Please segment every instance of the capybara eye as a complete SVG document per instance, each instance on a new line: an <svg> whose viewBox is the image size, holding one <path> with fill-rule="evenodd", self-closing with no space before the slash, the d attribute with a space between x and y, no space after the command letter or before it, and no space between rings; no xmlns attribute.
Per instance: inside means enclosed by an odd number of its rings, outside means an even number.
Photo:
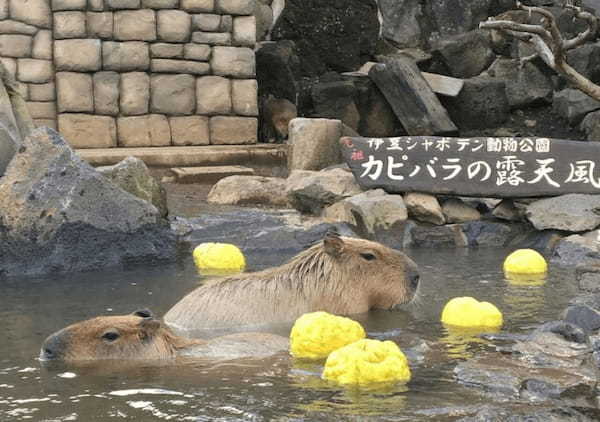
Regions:
<svg viewBox="0 0 600 422"><path fill-rule="evenodd" d="M361 257L368 261L371 261L376 259L376 257L375 255L371 253L366 252L364 253L360 253Z"/></svg>
<svg viewBox="0 0 600 422"><path fill-rule="evenodd" d="M119 333L112 331L110 331L103 334L102 338L110 342L114 341L120 337Z"/></svg>

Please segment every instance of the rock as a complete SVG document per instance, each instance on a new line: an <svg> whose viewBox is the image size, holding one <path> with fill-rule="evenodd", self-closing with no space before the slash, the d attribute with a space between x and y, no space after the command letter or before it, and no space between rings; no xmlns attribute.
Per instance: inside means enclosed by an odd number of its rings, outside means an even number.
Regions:
<svg viewBox="0 0 600 422"><path fill-rule="evenodd" d="M255 63L254 52L251 48L243 47L217 46L213 48L210 64L212 70L215 75L239 78L255 78Z"/></svg>
<svg viewBox="0 0 600 422"><path fill-rule="evenodd" d="M543 73L531 62L526 62L524 66L520 66L518 59L512 59L498 58L486 72L491 76L503 80L506 86L506 94L511 108L520 108L531 106L547 104L552 101L553 88L551 80Z"/></svg>
<svg viewBox="0 0 600 422"><path fill-rule="evenodd" d="M87 112L92 113L94 109L93 98L93 83L91 75L82 73L70 72L57 72L56 76L57 104L59 112Z"/></svg>
<svg viewBox="0 0 600 422"><path fill-rule="evenodd" d="M10 0L9 11L12 19L42 28L50 28L52 23L51 20L52 14L50 8L49 0Z"/></svg>
<svg viewBox="0 0 600 422"><path fill-rule="evenodd" d="M438 37L443 38L454 35L463 33L477 27L479 22L486 20L489 15L489 9L496 0L460 0L457 2L435 2L431 3L431 8L430 17L434 31L432 37Z"/></svg>
<svg viewBox="0 0 600 422"><path fill-rule="evenodd" d="M188 12L193 13L203 13L207 12L209 13L215 11L215 0L181 0L181 8Z"/></svg>
<svg viewBox="0 0 600 422"><path fill-rule="evenodd" d="M211 53L211 47L207 45L185 44L184 47L184 56L186 59L200 61L208 61L210 57Z"/></svg>
<svg viewBox="0 0 600 422"><path fill-rule="evenodd" d="M96 170L122 189L137 197L153 204L159 210L161 217L166 217L168 213L167 200L166 192L162 185L151 175L149 170L143 161L134 157L129 157L112 166L97 167Z"/></svg>
<svg viewBox="0 0 600 422"><path fill-rule="evenodd" d="M128 11L119 11L114 13L114 39L121 41L153 41L157 39L156 22L155 11L147 9Z"/></svg>
<svg viewBox="0 0 600 422"><path fill-rule="evenodd" d="M98 72L93 75L94 105L95 114L117 116L119 112L119 91L120 75L115 72Z"/></svg>
<svg viewBox="0 0 600 422"><path fill-rule="evenodd" d="M318 215L323 208L348 197L358 194L362 192L351 173L341 169L335 169L331 170L318 172L314 171L298 170L292 171L287 181L286 193L293 207L302 212Z"/></svg>
<svg viewBox="0 0 600 422"><path fill-rule="evenodd" d="M277 98L286 99L295 104L297 96L299 92L299 82L301 78L301 63L297 53L294 41L287 40L276 42L271 42L261 43L256 52L256 73L258 82L259 96L264 99L270 94Z"/></svg>
<svg viewBox="0 0 600 422"><path fill-rule="evenodd" d="M29 85L29 99L32 101L54 101L56 98L55 91L56 93L55 84L52 82L48 83L42 84L33 84Z"/></svg>
<svg viewBox="0 0 600 422"><path fill-rule="evenodd" d="M289 207L290 203L286 195L286 183L285 179L273 177L251 176L231 176L220 180L213 186L208 195L207 201L211 203L233 205L256 204L279 207Z"/></svg>
<svg viewBox="0 0 600 422"><path fill-rule="evenodd" d="M52 62L47 60L31 59L18 59L18 68L17 77L20 82L25 82L39 84L51 82L54 74L52 64Z"/></svg>
<svg viewBox="0 0 600 422"><path fill-rule="evenodd" d="M510 107L506 93L506 87L504 82L488 77L477 77L464 80L464 86L458 96L453 98L451 97L441 98L443 104L446 108L452 120L461 130L487 128L497 126L505 122L508 118Z"/></svg>
<svg viewBox="0 0 600 422"><path fill-rule="evenodd" d="M514 422L591 422L597 419L595 415L590 415L588 409L581 411L564 406L561 406L556 408L531 411L513 409L487 408L479 411L475 416L462 418L457 422L503 422L507 421ZM597 413L594 409L593 413Z"/></svg>
<svg viewBox="0 0 600 422"><path fill-rule="evenodd" d="M113 13L109 12L96 13L92 12L87 12L86 16L87 18L87 28L88 34L90 38L109 39L113 39Z"/></svg>
<svg viewBox="0 0 600 422"><path fill-rule="evenodd" d="M367 233L373 234L380 230L386 230L398 223L406 221L408 214L404 201L400 195L392 195L388 194L382 189L367 191L343 200L347 215L353 215L357 226Z"/></svg>
<svg viewBox="0 0 600 422"><path fill-rule="evenodd" d="M497 218L510 221L520 221L523 217L523 213L515 206L513 201L509 199L505 199L500 202L492 211L492 215Z"/></svg>
<svg viewBox="0 0 600 422"><path fill-rule="evenodd" d="M419 247L430 248L449 247L453 248L458 247L464 247L468 245L468 241L462 230L461 225L455 224L449 224L441 226L437 226L414 224L406 228L406 238L404 241L406 247Z"/></svg>
<svg viewBox="0 0 600 422"><path fill-rule="evenodd" d="M27 107L31 116L33 120L44 119L56 119L56 107L54 102L27 102Z"/></svg>
<svg viewBox="0 0 600 422"><path fill-rule="evenodd" d="M162 10L157 12L157 29L158 39L167 42L185 42L189 40L191 35L191 18L189 14L180 10Z"/></svg>
<svg viewBox="0 0 600 422"><path fill-rule="evenodd" d="M252 47L256 44L256 20L254 16L240 16L233 19L233 41L234 45Z"/></svg>
<svg viewBox="0 0 600 422"><path fill-rule="evenodd" d="M185 75L153 75L151 78L151 102L150 104L151 112L173 115L189 115L193 113L196 105L195 90L195 78L190 75Z"/></svg>
<svg viewBox="0 0 600 422"><path fill-rule="evenodd" d="M257 94L258 88L256 79L250 79L240 80L236 79L231 81L231 92L233 113L237 115L248 116L258 116L258 101Z"/></svg>
<svg viewBox="0 0 600 422"><path fill-rule="evenodd" d="M3 276L28 275L61 272L92 270L142 260L175 259L175 238L155 207L118 188L77 155L57 133L47 128L39 128L23 141L23 146L10 165L0 183L0 203L11 205L2 210L2 220L0 224L1 271Z"/></svg>
<svg viewBox="0 0 600 422"><path fill-rule="evenodd" d="M318 82L312 85L311 92L315 116L324 118L341 120L345 124L354 129L358 129L360 117L354 99L356 96L356 89L352 81L334 81L332 82Z"/></svg>
<svg viewBox="0 0 600 422"><path fill-rule="evenodd" d="M185 73L195 75L204 75L209 73L210 69L208 63L201 63L194 61L164 59L151 59L151 71L154 73Z"/></svg>
<svg viewBox="0 0 600 422"><path fill-rule="evenodd" d="M580 126L580 130L586 134L586 139L589 141L600 141L600 110L598 111L592 112L586 115L582 122Z"/></svg>
<svg viewBox="0 0 600 422"><path fill-rule="evenodd" d="M192 34L192 43L224 46L228 46L232 44L232 35L228 32L201 32L197 31Z"/></svg>
<svg viewBox="0 0 600 422"><path fill-rule="evenodd" d="M524 228L523 227L490 221L473 221L461 224L462 230L467 240L469 247L487 246L500 247L508 245L519 233L523 232Z"/></svg>
<svg viewBox="0 0 600 422"><path fill-rule="evenodd" d="M129 116L144 115L148 113L150 96L150 77L145 72L132 72L128 73L122 73L120 80L120 95L119 102L121 115Z"/></svg>
<svg viewBox="0 0 600 422"><path fill-rule="evenodd" d="M52 11L73 10L82 10L86 8L86 0L52 0Z"/></svg>
<svg viewBox="0 0 600 422"><path fill-rule="evenodd" d="M487 33L482 30L476 30L441 40L434 52L434 56L439 56L450 71L451 75L458 78L469 78L474 77L480 74L490 66L494 61L495 55L491 47Z"/></svg>
<svg viewBox="0 0 600 422"><path fill-rule="evenodd" d="M31 56L32 46L32 37L27 35L9 34L4 35L0 35L0 56L5 57L25 58Z"/></svg>
<svg viewBox="0 0 600 422"><path fill-rule="evenodd" d="M53 56L53 45L52 32L48 30L40 30L34 37L32 43L32 57L38 59L52 60Z"/></svg>
<svg viewBox="0 0 600 422"><path fill-rule="evenodd" d="M101 67L101 41L93 39L69 39L65 40L54 40L54 64L57 71L74 71L79 72L98 71Z"/></svg>
<svg viewBox="0 0 600 422"><path fill-rule="evenodd" d="M273 23L273 12L272 8L267 5L257 2L254 12L253 11L256 22L256 42L261 41L265 39Z"/></svg>
<svg viewBox="0 0 600 422"><path fill-rule="evenodd" d="M17 150L20 144L21 138L15 117L13 107L10 98L2 81L0 81L0 178L4 173L6 168L9 164Z"/></svg>
<svg viewBox="0 0 600 422"><path fill-rule="evenodd" d="M429 35L422 27L426 26L422 1L417 0L379 0L379 10L381 15L382 25L381 31L382 37L401 47L416 47L424 44Z"/></svg>
<svg viewBox="0 0 600 422"><path fill-rule="evenodd" d="M116 122L112 117L104 116L95 116L86 114L70 113L58 114L58 129L73 148L109 148L117 146Z"/></svg>
<svg viewBox="0 0 600 422"><path fill-rule="evenodd" d="M275 24L271 34L271 39L275 41L289 39L295 40L299 52L299 56L303 58L302 69L302 74L306 76L316 76L324 73L328 70L342 72L356 70L375 53L379 30L379 25L377 15L377 3L373 0L349 0L343 3L299 0L286 0L285 8Z"/></svg>
<svg viewBox="0 0 600 422"><path fill-rule="evenodd" d="M563 230L573 232L580 232L594 229L600 225L600 214L597 213L600 208L600 195L570 194L557 197L549 198L536 201L527 206L525 214L527 218L534 226L537 230L552 229Z"/></svg>
<svg viewBox="0 0 600 422"><path fill-rule="evenodd" d="M131 41L129 42L118 42L106 41L102 43L102 49L103 69L121 72L136 71L145 71L149 69L150 65L150 58L148 44L144 42Z"/></svg>
<svg viewBox="0 0 600 422"><path fill-rule="evenodd" d="M86 38L86 17L85 13L77 11L70 11L66 12L53 13L53 33L55 39L82 38Z"/></svg>
<svg viewBox="0 0 600 422"><path fill-rule="evenodd" d="M570 267L578 266L595 265L600 264L600 242L578 235L571 235L560 240L554 250L551 257L551 262L561 266Z"/></svg>
<svg viewBox="0 0 600 422"><path fill-rule="evenodd" d="M256 118L231 116L215 116L210 118L210 136L211 144L217 145L240 144L255 144L257 141L258 122Z"/></svg>
<svg viewBox="0 0 600 422"><path fill-rule="evenodd" d="M600 83L600 42L589 43L568 51L567 54L567 62L578 72L596 84Z"/></svg>
<svg viewBox="0 0 600 422"><path fill-rule="evenodd" d="M171 130L171 140L173 145L209 145L210 141L209 122L209 118L202 116L183 116L181 117L170 117L169 122Z"/></svg>
<svg viewBox="0 0 600 422"><path fill-rule="evenodd" d="M571 305L563 313L562 319L566 322L573 324L583 329L586 334L590 334L600 329L600 312L593 309L588 306L582 305Z"/></svg>
<svg viewBox="0 0 600 422"><path fill-rule="evenodd" d="M230 114L232 110L231 83L229 79L219 76L205 76L197 79L196 84L196 98L197 104L196 111L198 114L209 115Z"/></svg>
<svg viewBox="0 0 600 422"><path fill-rule="evenodd" d="M337 164L342 162L339 144L339 140L342 134L342 123L338 120L296 118L291 121L289 125L289 143L292 147L288 152L288 168L290 171L295 170L320 170L331 165Z"/></svg>
<svg viewBox="0 0 600 422"><path fill-rule="evenodd" d="M164 43L153 43L150 47L151 54L153 58L184 58L184 45L180 44ZM184 44L187 46L188 44Z"/></svg>
<svg viewBox="0 0 600 422"><path fill-rule="evenodd" d="M568 88L554 94L553 103L553 108L554 112L566 119L570 125L576 125L590 112L600 109L600 101L595 100L584 93L576 89Z"/></svg>
<svg viewBox="0 0 600 422"><path fill-rule="evenodd" d="M195 31L214 32L218 32L220 27L221 21L221 16L217 14L208 14L204 13L202 14L194 14L191 19L192 25L192 30Z"/></svg>
<svg viewBox="0 0 600 422"><path fill-rule="evenodd" d="M167 146L171 145L171 134L169 124L167 118L162 115L151 114L142 116L130 117L119 117L117 120L119 145L125 147L144 147Z"/></svg>
<svg viewBox="0 0 600 422"><path fill-rule="evenodd" d="M418 221L430 223L436 225L442 225L446 222L439 203L436 197L429 194L412 192L404 195L404 201L410 217Z"/></svg>
<svg viewBox="0 0 600 422"><path fill-rule="evenodd" d="M600 293L600 265L596 266L584 266L576 268L576 279L578 282L579 288L582 290L594 293Z"/></svg>
<svg viewBox="0 0 600 422"><path fill-rule="evenodd" d="M445 217L447 223L461 223L471 221L479 220L481 217L480 213L474 208L469 206L459 199L452 198L445 201L442 205L442 211Z"/></svg>
<svg viewBox="0 0 600 422"><path fill-rule="evenodd" d="M21 22L10 20L0 21L0 34L14 34L33 35L39 30L34 26L25 24Z"/></svg>

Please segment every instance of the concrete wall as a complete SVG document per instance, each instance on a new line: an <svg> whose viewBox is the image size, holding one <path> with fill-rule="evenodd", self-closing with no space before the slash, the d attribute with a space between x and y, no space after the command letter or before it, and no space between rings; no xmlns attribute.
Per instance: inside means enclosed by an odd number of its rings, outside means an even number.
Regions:
<svg viewBox="0 0 600 422"><path fill-rule="evenodd" d="M22 84L22 90L35 123L57 128L75 148L160 146L255 143L257 138L257 90L254 55L256 25L253 13L256 0L0 0L0 59Z"/></svg>

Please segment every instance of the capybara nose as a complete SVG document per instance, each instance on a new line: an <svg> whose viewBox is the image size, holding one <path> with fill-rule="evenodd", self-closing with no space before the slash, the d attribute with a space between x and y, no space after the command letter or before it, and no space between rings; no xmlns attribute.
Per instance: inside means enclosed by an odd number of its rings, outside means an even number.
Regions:
<svg viewBox="0 0 600 422"><path fill-rule="evenodd" d="M44 342L41 349L40 356L40 360L51 360L60 359L65 346L65 340L64 336L60 332L52 335L47 338Z"/></svg>
<svg viewBox="0 0 600 422"><path fill-rule="evenodd" d="M410 285L413 290L416 290L418 287L420 279L420 277L419 273L413 270L410 270L408 276Z"/></svg>

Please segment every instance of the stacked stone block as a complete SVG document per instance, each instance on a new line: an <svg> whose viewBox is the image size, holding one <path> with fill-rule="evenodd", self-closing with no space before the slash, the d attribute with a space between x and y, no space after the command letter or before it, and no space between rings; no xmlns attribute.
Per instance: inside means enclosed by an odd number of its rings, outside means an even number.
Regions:
<svg viewBox="0 0 600 422"><path fill-rule="evenodd" d="M7 67L23 84L23 90L33 116L42 124L53 126L56 120L59 129L75 148L126 147L255 143L257 138L257 86L255 78L254 48L256 28L253 12L256 0L0 0L0 57Z"/></svg>

